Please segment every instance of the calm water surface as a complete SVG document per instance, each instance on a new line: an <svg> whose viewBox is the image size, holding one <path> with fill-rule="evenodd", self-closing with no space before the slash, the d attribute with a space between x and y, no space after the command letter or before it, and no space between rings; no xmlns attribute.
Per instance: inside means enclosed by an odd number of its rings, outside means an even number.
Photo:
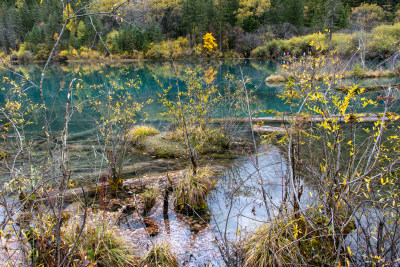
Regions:
<svg viewBox="0 0 400 267"><path fill-rule="evenodd" d="M207 70L213 73L214 84L220 87L224 87L224 77L228 74L232 74L239 79L242 73L251 79L251 84L247 87L253 91L253 98L251 107L256 116L266 116L261 111L274 109L280 112L290 111L288 107L278 95L283 90L284 85L271 86L265 83L265 78L280 71L280 67L275 61L255 60L236 60L238 61L182 62L175 62L176 74L172 62L154 62L150 61L129 63L86 63L54 64L49 67L45 76L43 90L53 132L62 129L68 87L72 79L78 79L81 88L73 90L72 104L78 107L78 111L73 114L70 123L70 133L79 132L95 126L94 118L98 115L87 104L87 100L101 98L100 90L93 86L108 87L113 80L122 86L130 79L140 79L141 83L140 89L132 89L135 99L140 102L144 102L149 99L154 99L152 103L144 107L144 111L148 113L149 121L154 121L167 119L159 114L165 110L159 102L158 94L162 91L155 77L163 84L164 88L171 86L171 95L176 91L176 79L178 79L181 90L184 90L185 70L190 69L195 71L201 75ZM20 75L25 76L38 85L43 64L14 65L12 71L0 70L0 78L7 76L21 85L34 103L40 103L40 96L37 89L21 79ZM348 81L352 83L382 84L395 82L389 79L379 79L381 80L357 81ZM4 101L4 93L10 88L10 84L0 79L0 88L6 89L0 95L0 102ZM32 131L41 131L42 126L39 114L36 114L36 122L38 127L31 126ZM369 93L370 98L375 98L381 93ZM237 114L242 117L246 114Z"/></svg>
<svg viewBox="0 0 400 267"><path fill-rule="evenodd" d="M153 103L145 106L143 110L148 113L150 121L166 118L159 114L165 110L159 102L158 94L162 91L155 77L163 84L164 88L171 86L171 94L176 93L176 79L178 79L181 90L184 90L185 70L190 69L204 75L204 70L212 70L215 78L214 84L218 86L224 86L224 77L228 74L232 74L239 78L243 74L251 79L251 84L247 87L254 91L254 99L252 105L254 111L270 109L276 109L280 111L287 111L287 107L277 95L283 88L279 86L267 86L264 81L270 75L276 72L278 65L272 61L242 60L241 61L225 62L176 62L177 76L171 62L145 62L104 64L100 63L92 64L81 63L59 64L54 64L49 67L46 73L43 87L45 100L47 105L51 123L51 128L55 131L60 130L62 126L68 87L72 79L78 79L82 88L73 90L72 104L80 107L78 111L71 117L70 128L71 133L87 130L90 125L94 125L93 117L98 115L84 103L90 99L102 98L98 90L92 87L98 85L103 87L109 86L111 81L117 81L121 86L130 79L140 79L141 83L140 89L132 89L135 99L140 102L144 102L149 99L154 99ZM30 64L26 65L14 66L13 71L28 78L38 84L40 80L41 64ZM20 77L12 72L2 70L0 74L0 78L7 76L21 84L34 102L40 103L39 91L28 83L22 81ZM0 84L6 92L10 85L6 83ZM4 102L4 95L0 95L0 102Z"/></svg>

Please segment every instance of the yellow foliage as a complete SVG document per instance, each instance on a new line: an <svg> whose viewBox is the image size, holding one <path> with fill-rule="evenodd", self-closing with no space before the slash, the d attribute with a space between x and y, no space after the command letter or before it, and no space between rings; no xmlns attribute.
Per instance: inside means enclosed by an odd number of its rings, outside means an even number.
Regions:
<svg viewBox="0 0 400 267"><path fill-rule="evenodd" d="M191 55L192 52L189 46L189 42L187 38L179 37L177 40L173 41L164 41L156 44L152 43L150 44L150 48L146 55L147 58L151 58L158 59L163 58L167 59L174 58L185 58Z"/></svg>
<svg viewBox="0 0 400 267"><path fill-rule="evenodd" d="M75 34L77 27L77 22L76 18L72 18L74 19L70 19L66 27L72 34ZM70 17L73 15L74 15L74 11L71 7L69 3L65 7L63 15L63 20L65 21Z"/></svg>
<svg viewBox="0 0 400 267"><path fill-rule="evenodd" d="M240 0L239 2L239 6L236 17L238 21L239 24L242 24L244 20L245 20L249 17L260 17L269 9L271 5L270 0Z"/></svg>
<svg viewBox="0 0 400 267"><path fill-rule="evenodd" d="M216 39L213 37L212 33L206 33L203 37L204 46L203 44L204 49L208 51L209 52L214 51L212 50L218 46L216 42L215 43Z"/></svg>

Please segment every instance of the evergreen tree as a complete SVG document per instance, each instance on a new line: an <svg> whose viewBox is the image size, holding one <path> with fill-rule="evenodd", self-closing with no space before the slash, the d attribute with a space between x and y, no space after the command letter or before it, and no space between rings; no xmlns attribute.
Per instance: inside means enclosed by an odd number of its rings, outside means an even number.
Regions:
<svg viewBox="0 0 400 267"><path fill-rule="evenodd" d="M304 20L304 7L303 0L284 0L284 5L285 9L284 14L284 21L292 24L299 28L303 26Z"/></svg>
<svg viewBox="0 0 400 267"><path fill-rule="evenodd" d="M304 21L305 26L310 27L313 31L322 30L322 25L324 24L325 16L324 18L326 7L326 0L309 0L306 2L305 11L306 9Z"/></svg>
<svg viewBox="0 0 400 267"><path fill-rule="evenodd" d="M197 39L200 38L205 31L209 23L209 16L211 7L208 6L213 2L209 0L184 0L182 8L182 22L187 28L187 32L191 37L195 44L197 43Z"/></svg>

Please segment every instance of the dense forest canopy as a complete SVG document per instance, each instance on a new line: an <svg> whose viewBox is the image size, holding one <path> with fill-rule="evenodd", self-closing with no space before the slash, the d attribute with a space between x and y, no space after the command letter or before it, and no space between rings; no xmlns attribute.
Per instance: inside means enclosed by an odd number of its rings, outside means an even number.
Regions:
<svg viewBox="0 0 400 267"><path fill-rule="evenodd" d="M379 1L375 0L364 1L342 0L148 0L142 1L127 2L109 15L80 16L69 21L58 50L63 52L66 57L80 54L84 48L86 52L97 51L100 55L118 54L136 58L139 53L147 54L150 59L159 57L155 45L162 42L175 41L174 46L194 50L202 41L203 34L210 32L215 36L219 52L233 51L248 56L253 49L264 46L274 39L289 39L294 36L305 35L321 31L350 33L361 29L369 31L375 26L382 24L394 24L400 20L400 0ZM21 58L45 59L49 54L68 15L74 12L79 14L110 12L121 0L103 0L91 5L90 1L72 0L64 6L61 0L5 0L0 6L0 46L3 52L8 54L18 50Z"/></svg>

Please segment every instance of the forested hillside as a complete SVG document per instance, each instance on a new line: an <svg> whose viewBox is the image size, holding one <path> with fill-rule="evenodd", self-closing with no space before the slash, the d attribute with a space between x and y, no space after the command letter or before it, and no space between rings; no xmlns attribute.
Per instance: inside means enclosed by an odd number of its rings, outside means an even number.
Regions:
<svg viewBox="0 0 400 267"><path fill-rule="evenodd" d="M129 1L120 5L120 0L102 0L90 5L90 1L72 0L68 3L57 0L3 0L0 6L0 46L4 56L12 53L22 60L46 59L59 35L65 21L71 14L84 15L69 20L56 54L58 59L98 58L110 55L126 58L175 58L207 56L218 57L270 57L282 52L291 52L297 54L308 52L310 39L308 35L321 31L324 36L322 43L328 50L333 48L345 55L359 49L360 37L365 43L375 42L370 54L365 46L367 56L374 58L384 58L398 50L398 38L400 26L395 23L400 21L400 0L379 1L375 0L364 1L342 0L164 0ZM215 38L216 45L214 51L203 51L203 35L210 32ZM389 39L380 40L383 35ZM386 25L376 29L381 23ZM297 36L307 36L302 38L292 38ZM365 34L359 37L360 32Z"/></svg>

